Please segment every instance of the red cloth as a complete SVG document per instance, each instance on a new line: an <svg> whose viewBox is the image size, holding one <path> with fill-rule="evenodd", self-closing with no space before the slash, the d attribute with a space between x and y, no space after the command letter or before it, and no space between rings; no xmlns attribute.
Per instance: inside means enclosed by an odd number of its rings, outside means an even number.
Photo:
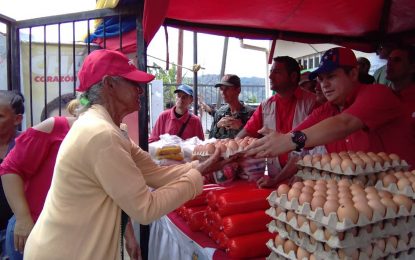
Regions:
<svg viewBox="0 0 415 260"><path fill-rule="evenodd" d="M393 93L390 89L383 85L362 85L356 87L355 91L349 96L345 109L342 113L347 113L360 119L365 124L366 128L355 132L345 138L345 142L346 150L359 151L365 151L395 153L412 165L415 165L415 138L408 120L404 113L401 102ZM297 129L305 129L309 126L313 125L326 118L331 114L336 114L331 103L327 103L314 111ZM337 114L341 113L337 110Z"/></svg>
<svg viewBox="0 0 415 260"><path fill-rule="evenodd" d="M15 173L23 178L25 195L28 203L33 220L36 221L42 211L46 196L50 186L57 154L60 146L70 127L65 117L55 117L55 121L53 129L51 133L46 133L30 128L16 139L16 144L14 148L4 160L0 167L0 176L9 173Z"/></svg>
<svg viewBox="0 0 415 260"><path fill-rule="evenodd" d="M269 99L269 102L276 102L277 104L276 123L276 129L280 132L285 134L291 131L293 127L293 122L297 100L302 100L303 93L300 87L298 87L295 92L293 96L289 98L285 98L277 94L276 94ZM259 137L257 133L263 126L262 103L256 110L247 123L244 128L251 136ZM285 153L278 156L279 161L282 167L284 167L288 160L288 153Z"/></svg>
<svg viewBox="0 0 415 260"><path fill-rule="evenodd" d="M177 135L180 130L182 126L187 120L189 116L191 117L187 125L184 130L181 138L184 140L192 137L197 136L199 139L204 140L204 135L202 126L199 118L192 114L190 114L188 110L184 115L177 119L174 112L175 106L173 108L163 111L158 118L149 138L149 143L159 140L160 138L159 136L167 133L171 135Z"/></svg>

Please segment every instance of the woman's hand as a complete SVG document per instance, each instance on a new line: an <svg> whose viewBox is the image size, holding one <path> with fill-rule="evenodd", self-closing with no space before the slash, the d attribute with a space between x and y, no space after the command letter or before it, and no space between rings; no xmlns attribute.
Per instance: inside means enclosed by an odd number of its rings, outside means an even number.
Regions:
<svg viewBox="0 0 415 260"><path fill-rule="evenodd" d="M19 253L23 253L26 242L28 237L30 233L33 228L34 224L32 217L29 214L28 216L16 217L16 221L14 231L14 244L15 250L21 252Z"/></svg>
<svg viewBox="0 0 415 260"><path fill-rule="evenodd" d="M215 171L222 170L225 165L230 163L236 160L240 157L240 155L236 155L231 157L227 159L224 159L220 157L220 149L216 148L214 153L205 161L200 163L199 164L196 168L202 175L205 175Z"/></svg>

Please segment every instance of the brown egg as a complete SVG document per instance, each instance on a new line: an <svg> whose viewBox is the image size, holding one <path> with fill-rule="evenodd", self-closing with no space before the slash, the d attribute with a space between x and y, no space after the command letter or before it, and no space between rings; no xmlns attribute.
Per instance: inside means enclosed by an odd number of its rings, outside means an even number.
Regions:
<svg viewBox="0 0 415 260"><path fill-rule="evenodd" d="M376 154L372 152L368 152L367 154L372 160L381 164L382 166L383 164L383 159L379 156Z"/></svg>
<svg viewBox="0 0 415 260"><path fill-rule="evenodd" d="M338 187L345 187L349 188L351 184L349 179L342 179L340 180L339 180L337 184L338 184Z"/></svg>
<svg viewBox="0 0 415 260"><path fill-rule="evenodd" d="M325 192L327 191L327 187L326 184L322 184L320 183L318 184L316 183L313 189L316 191L317 190L323 191Z"/></svg>
<svg viewBox="0 0 415 260"><path fill-rule="evenodd" d="M398 244L398 240L396 236L389 236L391 237L387 238L387 243L391 245L392 245L393 248L396 249Z"/></svg>
<svg viewBox="0 0 415 260"><path fill-rule="evenodd" d="M382 252L386 251L385 250L386 244L384 239L379 239L377 240L376 241L374 247L376 247Z"/></svg>
<svg viewBox="0 0 415 260"><path fill-rule="evenodd" d="M326 197L326 201L336 201L336 203L339 199L337 194L330 194L332 195L327 195Z"/></svg>
<svg viewBox="0 0 415 260"><path fill-rule="evenodd" d="M378 196L379 194L380 198L391 198L393 197L391 193L387 191L378 191Z"/></svg>
<svg viewBox="0 0 415 260"><path fill-rule="evenodd" d="M313 180L304 180L303 182L304 186L307 186L314 187L315 183Z"/></svg>
<svg viewBox="0 0 415 260"><path fill-rule="evenodd" d="M343 161L341 163L341 168L343 172L348 172L346 171L351 170L353 172L355 172L356 168L356 165L351 161L353 160L347 159L343 159Z"/></svg>
<svg viewBox="0 0 415 260"><path fill-rule="evenodd" d="M234 140L230 140L227 146L230 151L234 153L238 151L239 147L239 146Z"/></svg>
<svg viewBox="0 0 415 260"><path fill-rule="evenodd" d="M367 187L364 189L366 193L376 193L377 195L378 191L375 187L371 186L370 186L368 187Z"/></svg>
<svg viewBox="0 0 415 260"><path fill-rule="evenodd" d="M395 172L394 175L397 179L398 177L398 181L400 178L404 178L405 176L405 174L401 171L397 171L399 172Z"/></svg>
<svg viewBox="0 0 415 260"><path fill-rule="evenodd" d="M350 159L350 158L349 154L345 151L342 151L338 153L338 154L342 160L346 159Z"/></svg>
<svg viewBox="0 0 415 260"><path fill-rule="evenodd" d="M367 168L369 166L373 168L375 163L375 161L370 157L366 155L359 155L359 156L364 162Z"/></svg>
<svg viewBox="0 0 415 260"><path fill-rule="evenodd" d="M287 255L288 254L292 251L294 251L294 253L297 251L298 247L294 242L290 240L286 240L284 243L284 251Z"/></svg>
<svg viewBox="0 0 415 260"><path fill-rule="evenodd" d="M399 162L400 161L400 157L396 154L392 153L393 154L389 154L389 158L394 161Z"/></svg>
<svg viewBox="0 0 415 260"><path fill-rule="evenodd" d="M295 182L292 186L292 188L295 188L300 190L304 187L304 183L302 182Z"/></svg>
<svg viewBox="0 0 415 260"><path fill-rule="evenodd" d="M412 207L412 200L407 197L403 195L396 194L394 195L393 196L393 200L398 206L403 205L405 206L409 213L411 211Z"/></svg>
<svg viewBox="0 0 415 260"><path fill-rule="evenodd" d="M274 240L274 243L277 248L279 245L283 246L286 240L286 239L283 238L277 234Z"/></svg>
<svg viewBox="0 0 415 260"><path fill-rule="evenodd" d="M306 165L312 165L312 155L305 155L302 160L303 160L305 166Z"/></svg>
<svg viewBox="0 0 415 260"><path fill-rule="evenodd" d="M382 160L386 162L390 162L391 160L391 158L384 152L379 152L377 155L382 158Z"/></svg>
<svg viewBox="0 0 415 260"><path fill-rule="evenodd" d="M363 215L362 214L370 221L372 220L373 212L372 208L368 205L368 202L363 201L359 201L354 204L354 205L357 210L359 213L359 215Z"/></svg>
<svg viewBox="0 0 415 260"><path fill-rule="evenodd" d="M320 184L324 185L328 185L327 184L326 180L320 179L318 180L315 181L316 186L317 184L321 185Z"/></svg>
<svg viewBox="0 0 415 260"><path fill-rule="evenodd" d="M322 167L324 167L326 165L330 165L331 160L331 156L328 154L323 154L321 158L321 161L320 162Z"/></svg>
<svg viewBox="0 0 415 260"><path fill-rule="evenodd" d="M380 200L374 199L368 201L368 205L372 208L373 212L373 214L377 213L378 214L382 217L384 217L386 212L386 207L382 204Z"/></svg>
<svg viewBox="0 0 415 260"><path fill-rule="evenodd" d="M353 163L357 166L359 166L363 169L365 167L365 163L361 158L357 157L353 157L352 160Z"/></svg>
<svg viewBox="0 0 415 260"><path fill-rule="evenodd" d="M279 196L283 195L281 194L287 194L287 196L290 189L290 187L286 184L280 184L277 190L278 197Z"/></svg>
<svg viewBox="0 0 415 260"><path fill-rule="evenodd" d="M354 203L359 202L363 202L367 203L368 201L368 199L367 199L365 194L358 194L355 196L353 196L352 200Z"/></svg>
<svg viewBox="0 0 415 260"><path fill-rule="evenodd" d="M316 223L317 222L312 221L309 221L309 225L311 233L312 234L314 234L318 228L318 227Z"/></svg>
<svg viewBox="0 0 415 260"><path fill-rule="evenodd" d="M324 204L326 201L325 197L321 196L316 196L318 197L313 197L311 201L311 206L312 210L316 210L318 208L323 208Z"/></svg>
<svg viewBox="0 0 415 260"><path fill-rule="evenodd" d="M325 191L319 190L315 190L313 194L313 197L322 196L322 197L326 197L326 195L327 195Z"/></svg>
<svg viewBox="0 0 415 260"><path fill-rule="evenodd" d="M355 207L354 208L353 204L344 204L340 205L337 211L337 215L340 222L342 222L346 219L349 219L352 223L356 223L358 219L359 215L359 213Z"/></svg>
<svg viewBox="0 0 415 260"><path fill-rule="evenodd" d="M207 148L205 148L207 153L211 155L212 154L215 152L216 148L214 144L210 143L205 146Z"/></svg>
<svg viewBox="0 0 415 260"><path fill-rule="evenodd" d="M339 203L336 201L327 200L324 204L323 209L325 215L327 216L332 212L336 213L338 208L339 208Z"/></svg>
<svg viewBox="0 0 415 260"><path fill-rule="evenodd" d="M378 193L376 193L370 192L372 193L367 193L366 196L367 199L370 200L380 200L380 195L379 197Z"/></svg>
<svg viewBox="0 0 415 260"><path fill-rule="evenodd" d="M353 196L350 191L342 191L338 193L338 198L340 199L345 198L352 199L353 197Z"/></svg>
<svg viewBox="0 0 415 260"><path fill-rule="evenodd" d="M368 180L366 176L364 175L358 175L357 177L353 178L353 183L355 183L359 184L364 185L366 184Z"/></svg>
<svg viewBox="0 0 415 260"><path fill-rule="evenodd" d="M332 158L330 162L330 165L331 169L334 169L338 167L341 167L341 163L342 161L340 157L333 157L332 155L331 159Z"/></svg>
<svg viewBox="0 0 415 260"><path fill-rule="evenodd" d="M337 188L338 184L337 186L337 181L333 179L330 179L326 181L327 185L326 185L328 189L331 185L332 186Z"/></svg>
<svg viewBox="0 0 415 260"><path fill-rule="evenodd" d="M300 190L295 188L291 188L288 193L288 200L291 201L292 199L296 199L298 200L301 193L301 191Z"/></svg>
<svg viewBox="0 0 415 260"><path fill-rule="evenodd" d="M291 221L292 218L296 218L296 214L292 211L287 211L286 218L288 222Z"/></svg>
<svg viewBox="0 0 415 260"><path fill-rule="evenodd" d="M337 195L338 193L338 191L336 187L331 186L326 192L327 195Z"/></svg>
<svg viewBox="0 0 415 260"><path fill-rule="evenodd" d="M404 187L411 186L411 182L406 178L400 178L397 183L397 184L399 190L403 190L406 188Z"/></svg>
<svg viewBox="0 0 415 260"><path fill-rule="evenodd" d="M301 193L299 197L299 204L302 205L305 203L311 203L313 197L312 194L308 193Z"/></svg>
<svg viewBox="0 0 415 260"><path fill-rule="evenodd" d="M353 200L347 197L342 197L344 198L339 198L338 202L339 202L340 205L345 204L343 205L349 204L354 205L354 204Z"/></svg>
<svg viewBox="0 0 415 260"><path fill-rule="evenodd" d="M315 166L316 166L317 163L321 163L320 162L322 158L322 155L320 154L316 154L312 156L312 165Z"/></svg>
<svg viewBox="0 0 415 260"><path fill-rule="evenodd" d="M310 195L314 193L314 188L310 186L304 186L301 190L302 193L309 193Z"/></svg>
<svg viewBox="0 0 415 260"><path fill-rule="evenodd" d="M309 259L310 255L310 253L306 250L301 247L298 247L296 254L297 258L298 259Z"/></svg>

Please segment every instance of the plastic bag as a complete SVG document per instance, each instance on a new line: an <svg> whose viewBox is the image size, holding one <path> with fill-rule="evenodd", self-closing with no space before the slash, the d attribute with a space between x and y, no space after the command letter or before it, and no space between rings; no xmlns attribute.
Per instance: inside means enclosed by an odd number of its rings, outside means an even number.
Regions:
<svg viewBox="0 0 415 260"><path fill-rule="evenodd" d="M259 179L264 176L265 168L265 159L261 159L246 157L248 158L244 158L239 161L240 170L238 176L239 178L248 180L249 181L255 181L255 182Z"/></svg>
<svg viewBox="0 0 415 260"><path fill-rule="evenodd" d="M265 213L262 209L261 211L256 211L242 214L238 214L227 216L222 218L221 225L220 229L225 233L227 237L231 238L232 237L253 233L267 230L267 224L273 219Z"/></svg>
<svg viewBox="0 0 415 260"><path fill-rule="evenodd" d="M266 231L263 232L256 233L230 238L227 242L227 247L226 252L228 256L238 258L244 258L265 257L270 254L270 249L266 246L266 242L270 239L274 239L275 235Z"/></svg>

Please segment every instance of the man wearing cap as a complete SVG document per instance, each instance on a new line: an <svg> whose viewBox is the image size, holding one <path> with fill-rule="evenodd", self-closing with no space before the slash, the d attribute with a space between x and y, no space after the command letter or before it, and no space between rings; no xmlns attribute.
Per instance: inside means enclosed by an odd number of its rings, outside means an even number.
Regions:
<svg viewBox="0 0 415 260"><path fill-rule="evenodd" d="M310 80L309 77L310 73L311 72L307 71L303 73L302 72L301 77L299 82L299 86L305 90L311 92L311 93L315 93L316 81L314 80Z"/></svg>
<svg viewBox="0 0 415 260"><path fill-rule="evenodd" d="M310 75L311 79L317 76L328 102L318 108L299 126L295 130L285 134L274 132L269 133L249 147L248 155L259 157L275 156L279 154L294 150L300 150L305 147L312 147L330 143L334 141L344 139L347 150L355 151L396 153L410 164L415 166L415 141L411 131L409 123L403 112L400 100L394 95L390 89L383 85L366 85L358 82L357 60L352 50L345 48L338 47L328 50L323 56L319 68Z"/></svg>
<svg viewBox="0 0 415 260"><path fill-rule="evenodd" d="M216 111L209 135L209 138L223 139L228 138L234 138L244 126L254 112L256 110L240 101L239 100L239 95L241 91L241 85L240 78L236 75L228 74L222 77L222 81L214 86L219 89L223 99L226 103Z"/></svg>
<svg viewBox="0 0 415 260"><path fill-rule="evenodd" d="M271 90L276 91L276 94L261 103L245 126L237 136L241 138L247 136L260 137L260 130L265 128L275 130L281 133L288 133L308 116L315 107L315 95L300 88L298 84L300 77L300 67L296 60L291 57L285 56L281 56L273 59L274 61L272 65L269 77L271 85ZM268 175L272 178L277 177L288 162L289 156L288 152L267 160Z"/></svg>
<svg viewBox="0 0 415 260"><path fill-rule="evenodd" d="M202 126L199 118L189 112L189 107L193 101L193 91L192 87L183 84L178 87L174 92L176 95L176 102L175 106L170 109L163 111L158 118L156 122L149 138L149 143L156 141L160 139L160 135L165 134L176 135L180 137L184 140L193 137L197 136L200 140L204 140L204 135Z"/></svg>
<svg viewBox="0 0 415 260"><path fill-rule="evenodd" d="M141 85L150 82L154 76L138 70L123 53L107 50L92 51L86 58L78 74L80 86L76 89L81 93L80 101L83 111L66 136L61 145L57 156L52 183L41 214L28 238L23 256L28 260L67 259L122 259L122 227L125 219L121 211L140 223L147 224L161 217L201 193L203 185L202 173L207 173L212 164L219 164L219 150L205 163L194 162L170 167L160 167L153 162L148 153L142 150L123 134L119 126L124 116L138 110L140 104L139 98L143 91ZM156 189L152 192L148 189L149 186Z"/></svg>

